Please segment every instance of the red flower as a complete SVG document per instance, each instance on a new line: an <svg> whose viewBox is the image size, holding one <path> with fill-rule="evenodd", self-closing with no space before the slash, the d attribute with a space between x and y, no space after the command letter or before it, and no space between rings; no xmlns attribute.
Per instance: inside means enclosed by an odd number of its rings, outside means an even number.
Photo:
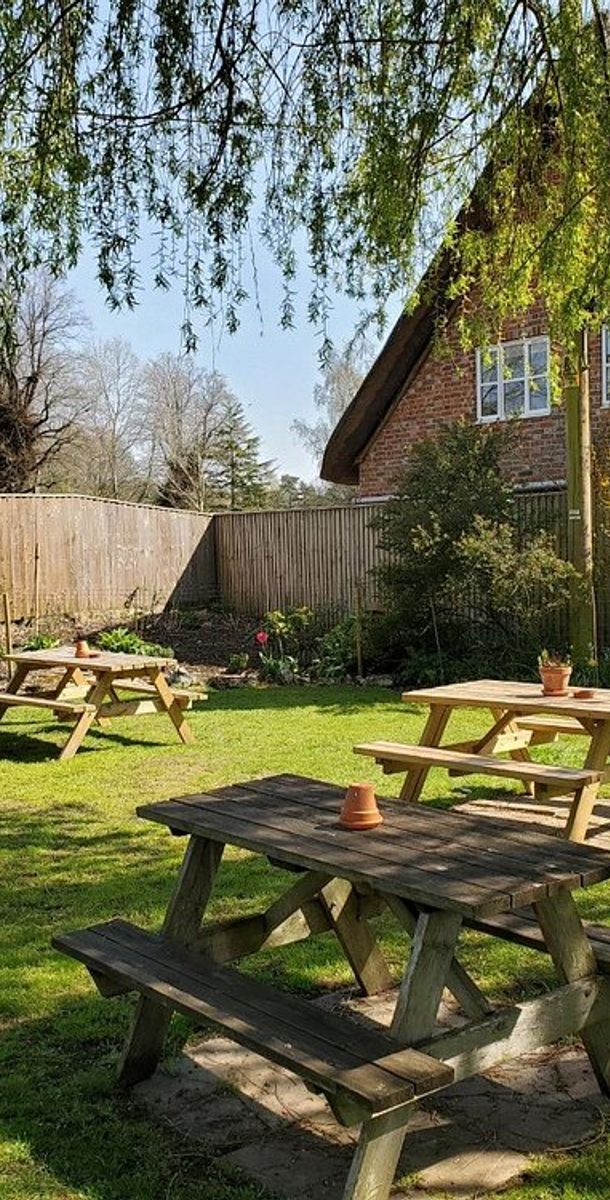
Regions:
<svg viewBox="0 0 610 1200"><path fill-rule="evenodd" d="M255 640L258 645L263 647L266 646L269 640L269 635L263 630L258 630L255 635Z"/></svg>

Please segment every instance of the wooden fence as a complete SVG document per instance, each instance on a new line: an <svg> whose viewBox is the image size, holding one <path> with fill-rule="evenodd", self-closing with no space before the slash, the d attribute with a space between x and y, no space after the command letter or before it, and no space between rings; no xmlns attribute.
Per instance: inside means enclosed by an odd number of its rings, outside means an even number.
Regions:
<svg viewBox="0 0 610 1200"><path fill-rule="evenodd" d="M209 515L76 496L0 495L0 589L11 592L15 617L60 613L82 616L200 604L218 597L229 610L256 616L269 609L307 604L330 621L355 608L359 596L365 609L379 606L373 571L383 560L372 523L382 506L378 502L353 506ZM566 555L567 511L565 491L527 492L517 496L518 523L524 532L547 528L553 535L559 552ZM610 538L600 528L597 541L599 630L601 645L610 646Z"/></svg>
<svg viewBox="0 0 610 1200"><path fill-rule="evenodd" d="M169 603L201 603L215 593L214 541L211 516L79 496L0 494L0 589L10 592L15 618L34 616L36 612L76 615L115 613L132 609L151 610Z"/></svg>

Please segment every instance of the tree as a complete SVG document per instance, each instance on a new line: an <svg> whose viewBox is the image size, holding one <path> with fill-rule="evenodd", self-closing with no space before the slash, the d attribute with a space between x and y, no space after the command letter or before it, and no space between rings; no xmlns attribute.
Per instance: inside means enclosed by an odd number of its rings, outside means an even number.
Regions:
<svg viewBox="0 0 610 1200"><path fill-rule="evenodd" d="M3 71L0 81L0 130L3 145L1 254L17 284L25 267L45 256L57 268L74 263L86 228L98 248L99 277L113 304L135 304L139 280L138 237L144 223L158 234L154 281L163 288L180 272L187 301L184 336L191 341L193 312L221 307L230 328L245 297L243 262L250 235L249 218L262 202L261 230L287 282L281 318L290 325L297 236L304 230L314 278L309 317L322 328L337 284L379 310L392 289L410 292L426 259L448 237L455 247L454 297L463 299L478 282L490 301L484 323L496 327L501 315L521 309L539 288L548 304L553 331L565 341L594 316L596 322L610 316L607 264L610 260L609 53L606 9L563 0L491 5L361 0L306 0L260 6L256 0L181 0L151 7L144 0L38 5L23 19L22 5L10 0L0 10ZM480 181L475 205L467 200L477 177ZM458 226L455 213L467 206Z"/></svg>
<svg viewBox="0 0 610 1200"><path fill-rule="evenodd" d="M319 470L327 443L336 425L358 390L363 378L363 362L366 352L363 348L357 349L349 343L342 351L333 350L323 368L321 380L315 385L313 396L314 405L320 415L316 421L312 423L297 419L292 422L292 428L315 461Z"/></svg>
<svg viewBox="0 0 610 1200"><path fill-rule="evenodd" d="M273 480L273 465L270 460L262 461L260 457L260 438L254 434L244 415L243 407L236 397L232 396L225 405L223 418L217 437L214 483L218 505L234 510L240 510L265 506L267 491Z"/></svg>
<svg viewBox="0 0 610 1200"><path fill-rule="evenodd" d="M25 290L17 297L0 288L0 297L4 296L4 327L0 326L0 425L0 490L18 492L30 490L52 466L54 460L73 435L82 400L75 375L70 350L74 339L85 325L84 317L73 295L43 271L28 275Z"/></svg>
<svg viewBox="0 0 610 1200"><path fill-rule="evenodd" d="M65 464L65 471L80 481L75 485L96 495L120 499L138 500L146 496L149 476L150 440L143 397L143 376L142 367L130 344L123 339L114 338L104 341L92 342L73 358L80 392L83 399L83 415L78 425L78 438Z"/></svg>
<svg viewBox="0 0 610 1200"><path fill-rule="evenodd" d="M148 417L154 444L153 459L156 476L163 479L158 495L159 502L170 506L208 511L219 508L245 508L264 505L267 487L272 483L271 464L259 460L260 439L253 434L244 417L242 405L220 373L203 371L190 355L168 354L158 357L146 370L145 389Z"/></svg>

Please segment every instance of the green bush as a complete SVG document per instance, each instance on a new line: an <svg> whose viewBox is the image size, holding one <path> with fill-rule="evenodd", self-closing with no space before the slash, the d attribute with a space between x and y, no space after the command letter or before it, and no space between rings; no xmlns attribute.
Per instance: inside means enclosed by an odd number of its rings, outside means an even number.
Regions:
<svg viewBox="0 0 610 1200"><path fill-rule="evenodd" d="M37 650L52 649L56 647L60 644L58 639L52 635L39 633L29 636L21 645L21 650Z"/></svg>
<svg viewBox="0 0 610 1200"><path fill-rule="evenodd" d="M502 459L513 437L512 428L485 428L460 422L444 428L436 439L417 444L396 495L374 522L389 558L377 574L386 615L373 632L373 655L378 654L377 666L395 673L401 683L427 685L480 675L533 675L541 646L558 636L571 590L583 585L573 567L557 555L551 538L543 531L518 530L511 489L502 474Z"/></svg>
<svg viewBox="0 0 610 1200"><path fill-rule="evenodd" d="M100 648L111 652L120 653L173 658L175 653L172 648L149 642L144 639L134 631L121 626L111 630L102 632L97 638L97 643Z"/></svg>
<svg viewBox="0 0 610 1200"><path fill-rule="evenodd" d="M356 622L353 617L349 617L340 622L319 638L318 643L318 655L312 664L312 672L316 678L332 682L338 682L354 675L357 671L356 630Z"/></svg>

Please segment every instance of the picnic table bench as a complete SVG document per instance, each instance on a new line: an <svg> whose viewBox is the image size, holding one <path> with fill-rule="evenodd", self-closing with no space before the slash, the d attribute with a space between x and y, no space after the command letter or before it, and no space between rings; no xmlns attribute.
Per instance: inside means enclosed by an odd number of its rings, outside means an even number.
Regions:
<svg viewBox="0 0 610 1200"><path fill-rule="evenodd" d="M491 819L483 823L463 813L434 811L382 801L383 825L364 833L341 829L337 819L344 790L323 782L284 775L139 807L138 814L188 838L182 865L160 933L151 933L119 919L54 937L54 947L84 963L103 996L139 992L134 1021L121 1062L120 1081L129 1085L154 1073L173 1010L219 1026L234 1040L291 1070L324 1095L341 1124L362 1126L344 1192L344 1200L387 1200L415 1100L508 1059L577 1033L582 1037L602 1090L610 1094L610 986L607 944L604 964L597 958L597 941L582 925L572 892L610 878L610 856L594 848L573 845L542 834L534 840L508 822ZM400 984L391 1029L372 1032L241 974L231 964L254 953L331 930L339 940L361 989L368 994L389 988L391 977L368 918L388 909L412 940L412 950ZM467 924L497 938L514 937L505 920L530 924L530 944L553 957L559 984L541 996L496 1011L458 959L460 929ZM226 844L242 847L299 872L286 891L263 912L220 923L202 923ZM460 1028L438 1029L438 1009L445 985L454 994L468 1019Z"/></svg>
<svg viewBox="0 0 610 1200"><path fill-rule="evenodd" d="M5 691L0 693L0 721L10 707L21 706L37 709L46 709L63 718L74 718L75 725L58 757L63 760L73 758L94 721L103 727L111 718L165 711L173 723L180 738L184 743L193 743L194 737L184 715L194 699L206 699L206 693L172 689L163 672L174 660L168 657L125 654L103 651L85 659L77 658L73 646L64 646L48 650L18 651L6 656L14 665L14 671ZM33 672L48 671L56 668L63 670L59 683L49 692L26 692L21 690L26 680ZM72 688L72 695L65 695L66 688Z"/></svg>
<svg viewBox="0 0 610 1200"><path fill-rule="evenodd" d="M572 800L565 828L565 837L575 841L584 841L601 784L609 779L608 758L610 751L610 690L596 689L592 698L580 700L570 694L565 697L544 696L540 685L511 681L481 680L404 692L403 702L421 704L429 707L429 715L418 745L378 740L355 745L354 752L374 758L386 774L407 772L399 797L412 804L418 800L429 770L434 767L444 768L452 775L476 774L503 777L522 781L527 791L541 801L567 794ZM589 745L582 768L534 762L529 755L530 747L555 741L557 736L566 735L588 738ZM464 707L490 710L493 724L480 738L444 745L440 744L453 711ZM497 758L498 754L507 754L508 758Z"/></svg>

